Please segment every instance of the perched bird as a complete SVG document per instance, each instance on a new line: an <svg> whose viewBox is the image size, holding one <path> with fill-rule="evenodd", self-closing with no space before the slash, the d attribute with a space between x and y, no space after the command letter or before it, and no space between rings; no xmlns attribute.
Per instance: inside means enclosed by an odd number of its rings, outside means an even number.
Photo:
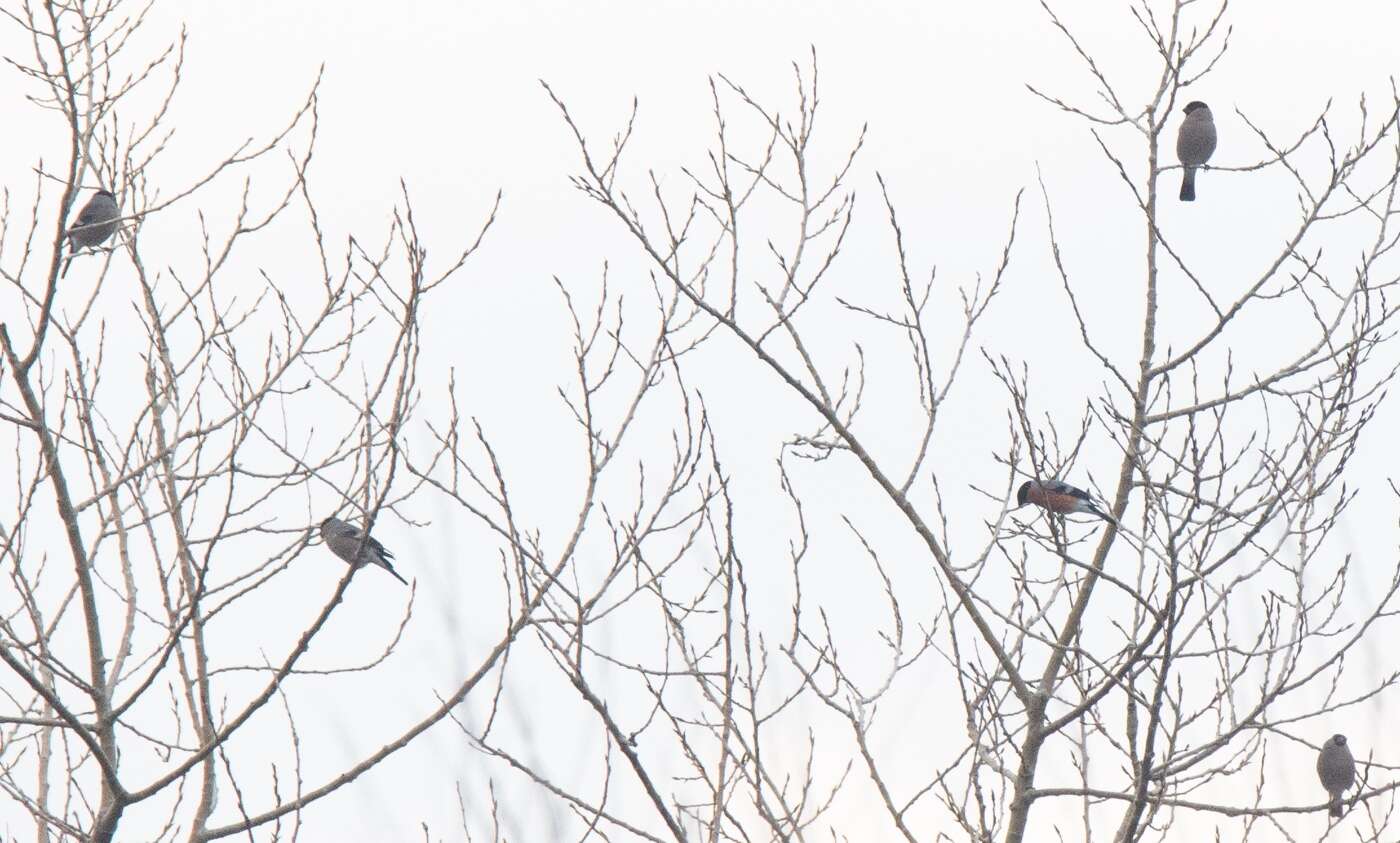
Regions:
<svg viewBox="0 0 1400 843"><path fill-rule="evenodd" d="M358 567L371 563L382 567L406 585L407 581L395 571L389 560L395 556L378 541L369 536L360 528L334 517L330 517L320 523L320 533L325 543L333 553L353 566Z"/></svg>
<svg viewBox="0 0 1400 843"><path fill-rule="evenodd" d="M72 261L72 255L82 248L94 248L106 242L117 230L120 213L114 194L106 190L98 190L79 213L72 226L66 232L69 242L70 255L63 268L64 275Z"/></svg>
<svg viewBox="0 0 1400 843"><path fill-rule="evenodd" d="M1202 166L1211 158L1217 143L1217 136L1211 112L1204 102L1193 101L1184 106L1185 117L1180 127L1177 142L1177 153L1184 170L1179 197L1181 201L1195 201L1195 169Z"/></svg>
<svg viewBox="0 0 1400 843"><path fill-rule="evenodd" d="M1094 515L1116 525L1116 521L1097 506L1087 492L1057 480L1026 481L1019 488L1017 494L1017 508L1031 503L1056 514L1085 513Z"/></svg>
<svg viewBox="0 0 1400 843"><path fill-rule="evenodd" d="M1317 772L1323 786L1328 792L1331 799L1329 812L1332 817L1343 817L1342 793L1354 783L1356 772L1355 763L1344 735L1336 734L1325 742L1317 759Z"/></svg>
<svg viewBox="0 0 1400 843"><path fill-rule="evenodd" d="M67 234L73 251L85 247L90 248L99 246L111 237L117 229L120 212L113 193L99 189L79 213L73 225L68 229Z"/></svg>

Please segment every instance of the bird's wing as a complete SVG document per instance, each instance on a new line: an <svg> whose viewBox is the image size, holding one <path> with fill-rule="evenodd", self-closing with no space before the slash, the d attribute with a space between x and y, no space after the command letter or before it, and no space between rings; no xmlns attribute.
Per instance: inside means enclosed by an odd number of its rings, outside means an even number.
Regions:
<svg viewBox="0 0 1400 843"><path fill-rule="evenodd" d="M1049 480L1043 484L1045 489L1053 493L1068 495L1086 501L1092 501L1092 497L1085 491L1071 485L1058 480Z"/></svg>
<svg viewBox="0 0 1400 843"><path fill-rule="evenodd" d="M82 226L104 221L106 216L106 212L101 203L93 201L87 204L79 213L76 224L78 226Z"/></svg>
<svg viewBox="0 0 1400 843"><path fill-rule="evenodd" d="M369 537L366 542L367 546L379 554L381 558L388 559L394 559L394 554L386 548L375 538Z"/></svg>
<svg viewBox="0 0 1400 843"><path fill-rule="evenodd" d="M340 528L340 534L354 544L349 546L352 551L354 547L363 545L362 553L367 552L378 554L382 559L394 559L394 554L382 545L378 540L371 536L366 536L362 529L352 524L346 523Z"/></svg>

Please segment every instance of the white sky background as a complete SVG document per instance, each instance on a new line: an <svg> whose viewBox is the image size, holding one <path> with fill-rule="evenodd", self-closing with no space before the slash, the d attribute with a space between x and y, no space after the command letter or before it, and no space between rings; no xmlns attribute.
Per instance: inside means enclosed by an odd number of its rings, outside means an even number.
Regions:
<svg viewBox="0 0 1400 843"><path fill-rule="evenodd" d="M319 142L310 177L332 245L352 231L375 243L405 180L431 256L444 260L478 229L498 189L505 191L500 220L458 284L439 298L426 325L422 414L441 417L432 397L455 365L465 410L483 421L547 545L557 549L576 487L576 435L554 389L570 379L567 326L553 275L575 290L594 290L602 261L612 259L615 282L646 297L645 278L616 223L567 184L580 162L571 137L537 80L548 80L597 144L622 127L634 95L641 100L632 173L653 169L681 189L680 165L701 166L714 134L707 76L721 72L767 103L792 112L792 61L805 65L815 45L821 76L818 152L829 169L867 123L870 130L849 184L857 193L857 224L827 292L878 306L895 296L889 241L873 173L883 173L900 214L912 269L958 284L995 270L1017 190L1027 188L1008 284L975 344L1032 365L1035 398L1070 430L1103 379L1082 351L1049 257L1037 170L1049 189L1068 266L1082 289L1099 292L1089 316L1123 360L1136 359L1140 315L1142 224L1084 124L1029 94L1026 82L1078 105L1095 105L1094 82L1034 2L935 4L620 2L409 3L249 2L161 5L145 31L157 43L188 27L190 39L184 84L168 123L176 128L171 182L208 167L247 136L263 137L284 124L324 62ZM497 549L449 509L422 497L418 531L386 517L376 532L418 587L418 604L398 654L376 673L304 682L302 744L308 787L375 748L433 705L496 638L501 622ZM1221 139L1213 164L1249 164L1264 155L1234 110L1288 139L1305 130L1330 97L1348 128L1361 92L1383 104L1397 63L1400 6L1368 0L1330 3L1252 1L1231 5L1232 50L1191 96L1211 104ZM459 839L455 783L472 799L475 834L488 780L495 779L516 841L553 839L519 775L480 756L446 723L344 791L308 809L306 840L410 840L425 823L435 839ZM728 469L744 504L737 524L756 578L771 564L773 601L785 607L790 512L778 496L774 459L784 438L811 425L764 375L718 377L752 367L723 339L697 365ZM1276 246L1295 218L1291 184L1282 171L1201 174L1194 206L1174 201L1179 172L1163 176L1163 223L1222 289L1235 289ZM936 466L954 524L954 554L975 548L996 505L965 488L1003 489L1007 477L991 457L1006 450L1005 393L991 388L982 359L972 356L942 424ZM399 620L407 593L380 572L364 571L311 655L321 662L355 663L379 651ZM1129 98L1155 83L1158 65L1123 3L1058 3L1057 10ZM797 478L816 513L848 513L874 532L891 527L890 558L929 579L929 564L898 529L892 507L837 458ZM1394 499L1383 481L1392 465L1393 410L1366 437L1376 476L1351 476L1363 495L1343 528L1358 562L1389 571L1395 563ZM827 602L853 649L875 646L861 607L880 612L880 593L851 545L814 548L815 602ZM917 719L960 721L962 707L937 684L948 670L928 658L928 689L903 694L909 716L891 713L877 737L892 763L918 770L931 735ZM4 96L8 137L0 153L0 174L22 208L33 194L32 167L61 127L55 117ZM263 630L311 616L343 569L314 546L269 598L267 627L252 623L243 643L258 648ZM567 760L596 757L602 741L596 721L538 722L537 747L566 784L591 780ZM1308 748L1271 759L1294 774L1270 781L1275 802L1320 800ZM173 265L195 266L193 206L146 224L145 246L164 230ZM273 231L253 261L292 284L311 255ZM1109 483L1119 455L1101 435L1088 446L1071 481ZM845 819L876 811L873 789L857 766L835 816ZM1379 699L1342 724L1363 754L1374 742L1363 722L1395 712L1394 699ZM1241 357L1288 339L1262 325L1232 346ZM867 418L874 442L899 454L909 436L893 415L888 432ZM872 402L898 403L901 379L872 372ZM538 681L538 693L564 693L558 676L516 665L516 682ZM13 804L0 803L0 830L24 838L29 822ZM1035 364L1063 340L1073 363L1057 372ZM827 365L854 359L848 339L833 334ZM1122 154L1141 146L1131 129L1107 133ZM296 500L288 524L316 521L324 514ZM221 186L198 204L216 220ZM888 839L884 814L861 840ZM259 739L286 740L275 722ZM1038 802L1033 827L1055 809ZM897 345L875 350L902 362ZM834 724L813 707L818 728ZM267 795L244 792L257 809Z"/></svg>

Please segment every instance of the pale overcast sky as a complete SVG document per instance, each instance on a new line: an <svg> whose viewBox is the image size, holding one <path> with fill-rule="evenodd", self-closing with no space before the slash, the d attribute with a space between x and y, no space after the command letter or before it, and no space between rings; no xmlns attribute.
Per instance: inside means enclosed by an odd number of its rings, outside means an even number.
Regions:
<svg viewBox="0 0 1400 843"><path fill-rule="evenodd" d="M817 156L829 169L866 126L869 130L849 183L857 195L856 225L829 292L870 303L892 301L889 240L874 174L883 174L900 214L912 267L960 283L996 269L1017 191L1026 190L1007 289L973 347L1034 364L1075 333L1047 247L1042 178L1071 271L1102 289L1090 312L1113 351L1130 360L1137 346L1143 227L1122 184L1083 123L1030 94L1026 85L1093 109L1095 84L1038 3L675 2L671 0L362 3L259 0L234 3L157 3L144 30L150 49L188 28L185 80L166 124L175 129L167 175L176 184L216 162L248 136L263 137L284 124L323 67L318 145L309 176L332 244L353 232L378 240L406 183L432 261L459 250L503 191L500 219L454 289L440 296L427 321L420 383L429 415L451 367L530 510L531 522L556 549L569 525L549 520L572 505L576 434L555 389L571 378L568 328L553 279L588 290L608 260L618 281L647 296L645 269L615 221L571 187L579 152L539 80L546 80L599 145L624 126L634 96L639 102L631 177L655 170L663 184L685 185L680 166L702 167L714 133L708 79L721 73L764 101L788 108L794 88L792 67L817 55L822 106ZM418 583L417 607L397 653L378 670L329 679L299 678L305 786L312 787L381 744L434 705L497 638L503 623L498 549L446 505L423 496L417 530L385 517L376 534L398 554L397 569ZM1266 157L1236 111L1283 139L1302 133L1331 99L1340 125L1353 127L1363 93L1382 111L1399 65L1400 3L1245 0L1230 4L1231 50L1189 94L1211 105L1221 139L1212 163L1228 168ZM494 780L511 841L556 840L539 791L475 750L450 723L440 725L347 789L308 808L303 841L366 840L463 839L455 788L466 794L471 832L486 835L487 785ZM737 518L761 602L767 586L782 597L791 515L776 489L778 445L810 423L763 373L718 376L745 363L732 346L707 349L705 394L737 492L752 503ZM1202 173L1194 206L1175 202L1176 172L1164 176L1164 222L1228 285L1279 244L1296 207L1289 182L1275 171ZM993 505L967 487L1001 491L1006 473L992 458L1006 449L1004 399L976 354L935 453L957 553L978 546ZM1055 9L1134 103L1155 85L1158 63L1124 3L1070 0ZM313 656L317 666L363 662L382 649L401 618L407 592L373 570L361 572ZM1396 462L1384 435L1398 418L1387 409L1366 441L1376 454L1354 485L1368 490L1344 525L1348 550L1388 571L1395 563L1394 499L1384 485ZM6 93L0 171L16 208L32 203L33 166L61 158L62 122ZM904 730L877 734L889 764L919 769L939 735L927 722L958 722L963 709L938 686L940 662L928 661L927 685L902 695ZM533 748L565 783L588 789L602 737L595 721L584 716L534 721ZM846 467L801 477L816 514L859 513L871 529L898 524L893 509ZM300 628L303 588L316 607L343 568L314 545L278 589L266 628ZM883 608L879 588L851 587L852 548L814 549L815 600ZM1071 428L1104 375L1072 363L1037 380L1037 399ZM859 764L832 821L853 832L866 812L881 817L863 841L896 839ZM145 248L165 236L173 265L197 256L198 219L191 210L148 223ZM1273 782L1273 800L1320 800L1309 750L1274 760L1298 776ZM313 258L270 231L266 249L244 260L290 278ZM1081 456L1075 480L1101 488L1112 482L1120 454L1101 437ZM1394 698L1355 709L1354 743L1400 764L1363 721L1394 715ZM538 699L569 691L557 674L527 661L511 668ZM241 644L252 662L282 652L255 619ZM0 801L0 830L24 840L33 826L15 803ZM1140 136L1120 126L1103 137L1140 166ZM240 184L214 187L200 204L216 221ZM1279 326L1260 324L1238 352L1287 340ZM319 520L321 511L298 499L287 524ZM843 633L861 638L859 610L835 618ZM282 752L286 729L271 722L258 735ZM810 701L813 729L843 729ZM7 54L27 46L9 26L0 37ZM831 364L850 355L845 340L823 353ZM876 370L870 377L874 396L895 383ZM911 536L891 540L921 567ZM481 718L490 700L471 700L469 717ZM268 791L243 793L253 806L266 806ZM990 419L976 412L981 394L992 404ZM787 621L780 605L773 613L778 636ZM793 734L793 755L806 752L801 732Z"/></svg>

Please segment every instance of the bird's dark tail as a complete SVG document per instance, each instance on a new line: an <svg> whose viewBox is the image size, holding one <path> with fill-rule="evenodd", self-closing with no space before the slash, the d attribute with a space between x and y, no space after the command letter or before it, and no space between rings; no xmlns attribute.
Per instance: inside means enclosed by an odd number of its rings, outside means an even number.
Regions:
<svg viewBox="0 0 1400 843"><path fill-rule="evenodd" d="M386 562L381 562L381 566L402 583L407 586L409 582L399 574Z"/></svg>
<svg viewBox="0 0 1400 843"><path fill-rule="evenodd" d="M1095 515L1115 526L1118 526L1117 521L1097 506L1095 505L1091 505L1090 510Z"/></svg>
<svg viewBox="0 0 1400 843"><path fill-rule="evenodd" d="M1329 814L1333 817L1340 818L1344 816L1343 806L1341 797L1339 795L1331 804L1329 808Z"/></svg>
<svg viewBox="0 0 1400 843"><path fill-rule="evenodd" d="M1180 190L1179 199L1182 201L1195 201L1196 197L1195 188L1195 178L1196 172L1195 168L1188 167L1184 168L1182 184Z"/></svg>

